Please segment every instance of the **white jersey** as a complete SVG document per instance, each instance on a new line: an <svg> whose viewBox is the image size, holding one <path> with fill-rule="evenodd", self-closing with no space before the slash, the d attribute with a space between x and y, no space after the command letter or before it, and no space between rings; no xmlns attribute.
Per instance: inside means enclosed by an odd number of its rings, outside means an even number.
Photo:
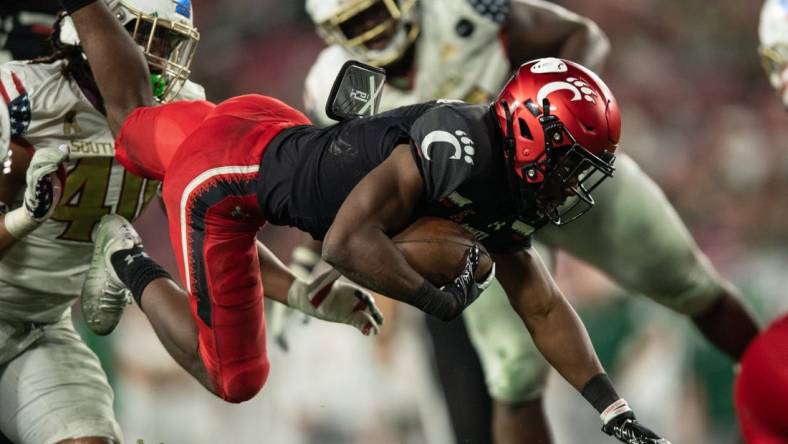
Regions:
<svg viewBox="0 0 788 444"><path fill-rule="evenodd" d="M156 194L159 183L127 173L114 159L114 140L104 115L95 108L75 81L63 75L64 61L50 63L9 62L0 67L0 95L8 105L14 139L32 150L69 144L72 158L64 165L68 174L61 202L50 219L11 247L0 260L0 317L16 317L31 321L48 322L56 321L79 293L93 251L92 232L103 215L117 213L133 221ZM179 99L204 99L204 90L198 85L188 82L180 94ZM21 202L22 190L17 203Z"/></svg>
<svg viewBox="0 0 788 444"><path fill-rule="evenodd" d="M398 107L442 98L463 100L472 103L490 102L513 73L501 37L501 23L505 18L505 10L493 8L490 4L499 2L483 2L475 0L430 0L420 2L420 19L423 24L420 35L415 43L415 55L412 88L408 90L396 89L387 84L384 89L380 107L383 111ZM333 45L323 50L307 76L305 88L305 105L315 124L324 125L335 123L325 114L325 104L334 80L342 65L352 57L340 45Z"/></svg>

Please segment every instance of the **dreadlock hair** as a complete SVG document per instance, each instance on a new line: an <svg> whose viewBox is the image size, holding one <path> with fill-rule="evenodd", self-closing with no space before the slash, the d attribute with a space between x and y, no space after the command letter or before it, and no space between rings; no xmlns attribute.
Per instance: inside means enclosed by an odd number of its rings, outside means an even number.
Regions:
<svg viewBox="0 0 788 444"><path fill-rule="evenodd" d="M88 89L92 93L87 96L101 113L105 113L103 102L91 71L89 64L81 47L77 45L64 44L60 39L60 35L63 22L67 16L66 12L60 11L53 26L53 31L48 40L53 52L49 55L37 58L30 61L31 64L36 64L51 63L62 60L65 61L61 72L64 77L72 79L82 86L83 90Z"/></svg>
<svg viewBox="0 0 788 444"><path fill-rule="evenodd" d="M57 16L56 20L53 25L53 31L48 40L52 50L51 54L33 59L30 63L37 64L50 63L62 60L66 62L63 67L62 74L67 77L75 79L84 80L90 79L92 84L92 74L87 60L81 47L77 45L71 45L62 43L59 38L63 22L67 15L63 10Z"/></svg>

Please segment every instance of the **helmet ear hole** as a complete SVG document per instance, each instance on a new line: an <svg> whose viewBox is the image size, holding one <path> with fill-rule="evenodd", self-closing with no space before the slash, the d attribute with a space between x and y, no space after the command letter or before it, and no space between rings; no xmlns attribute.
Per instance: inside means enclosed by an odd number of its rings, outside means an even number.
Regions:
<svg viewBox="0 0 788 444"><path fill-rule="evenodd" d="M533 140L533 137L527 124L525 120L521 118L518 118L518 124L521 137L525 138L529 140Z"/></svg>
<svg viewBox="0 0 788 444"><path fill-rule="evenodd" d="M580 120L578 120L579 123L582 129L587 133L591 134L595 134L596 132L596 128L592 125L588 125L584 122Z"/></svg>

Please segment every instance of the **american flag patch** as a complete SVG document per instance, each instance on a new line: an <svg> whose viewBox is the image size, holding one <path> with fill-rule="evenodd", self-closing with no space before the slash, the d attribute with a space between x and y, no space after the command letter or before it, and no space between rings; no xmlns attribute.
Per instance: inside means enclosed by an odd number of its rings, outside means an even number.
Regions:
<svg viewBox="0 0 788 444"><path fill-rule="evenodd" d="M8 108L10 120L11 136L16 137L23 135L29 126L32 118L31 111L31 104L28 93L24 88L21 82L15 74L11 72L11 78L13 82L14 90L10 96L5 82L0 80L0 94Z"/></svg>
<svg viewBox="0 0 788 444"><path fill-rule="evenodd" d="M31 105L27 92L11 101L8 105L12 138L23 135L26 131L31 121Z"/></svg>

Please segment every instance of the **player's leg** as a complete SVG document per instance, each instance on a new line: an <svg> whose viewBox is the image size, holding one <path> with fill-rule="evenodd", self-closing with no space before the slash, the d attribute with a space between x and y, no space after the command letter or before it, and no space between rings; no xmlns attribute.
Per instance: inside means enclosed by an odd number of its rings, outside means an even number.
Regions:
<svg viewBox="0 0 788 444"><path fill-rule="evenodd" d="M251 398L261 389L267 378L269 367L267 355L262 284L259 259L255 235L264 221L259 211L256 194L257 164L248 167L210 168L198 174L170 171L165 178L163 195L167 211L171 240L183 283L189 296L193 320L196 324L199 354L217 395L230 402L240 402Z"/></svg>
<svg viewBox="0 0 788 444"><path fill-rule="evenodd" d="M757 338L752 343L745 353L741 361L741 370L736 382L735 397L737 412L743 435L747 443L758 444L780 444L788 442L788 415L785 410L788 403L788 355L784 352L788 342L788 317L783 317L772 324Z"/></svg>
<svg viewBox="0 0 788 444"><path fill-rule="evenodd" d="M95 231L93 256L81 292L81 306L86 322L94 332L102 335L109 334L118 323L128 300L132 297L144 311L161 341L172 357L211 392L213 387L197 351L197 329L192 316L187 293L175 284L171 276L145 253L139 236L130 222L119 215L109 215L102 218Z"/></svg>
<svg viewBox="0 0 788 444"><path fill-rule="evenodd" d="M12 338L3 344L8 348L13 343L27 342L25 338L30 337L37 340L0 367L0 430L13 442L18 444L37 443L63 443L104 444L121 442L122 436L113 413L113 394L97 357L82 341L71 324L71 317L67 314L58 323L34 327L20 323L16 325L4 322L0 325L0 329L13 333Z"/></svg>
<svg viewBox="0 0 788 444"><path fill-rule="evenodd" d="M468 337L467 323L461 318L446 322L427 316L426 325L432 345L432 363L436 370L454 434L457 443L474 443L485 444L492 443L492 402L486 388L484 374L475 350Z"/></svg>
<svg viewBox="0 0 788 444"><path fill-rule="evenodd" d="M139 261L144 267L125 271L123 259L111 262L123 282L141 302L156 332L176 359L209 390L228 401L239 402L254 396L264 384L268 370L262 300L262 285L255 236L264 221L258 207L256 186L260 160L268 142L284 127L309 123L303 115L277 100L262 96L239 96L224 102L205 115L199 127L189 134L169 161L149 159L138 164L151 164L149 171L166 164L163 193L173 249L188 298L191 316L187 318L182 297L167 298L161 294L183 295L170 281L149 279L157 265L149 259ZM139 250L123 257L137 257L143 252Z"/></svg>
<svg viewBox="0 0 788 444"><path fill-rule="evenodd" d="M193 178L187 187L165 181L164 194L172 244L186 291L178 287L144 251L138 236L129 222L118 216L105 216L98 228L96 238L97 248L109 261L122 286L128 287L138 304L145 313L162 343L175 360L211 392L228 401L239 402L249 399L259 391L267 378L268 368L262 300L262 287L255 235L263 219L258 215L255 193L256 173L241 175L231 173L211 176L203 182L204 175L185 175ZM90 293L101 294L100 289Z"/></svg>
<svg viewBox="0 0 788 444"><path fill-rule="evenodd" d="M513 309L504 290L496 280L463 314L472 341L482 363L488 390L494 401L493 432L496 444L533 443L548 444L552 441L542 406L542 394L550 367L537 349L521 319Z"/></svg>
<svg viewBox="0 0 788 444"><path fill-rule="evenodd" d="M736 289L718 274L707 258L698 248L687 229L658 186L625 154L616 161L616 177L603 183L595 194L597 205L587 215L564 227L547 227L539 232L538 238L549 245L566 251L605 272L626 289L641 293L678 312L690 316L707 339L737 361L748 344L757 333L757 326L743 305Z"/></svg>
<svg viewBox="0 0 788 444"><path fill-rule="evenodd" d="M129 115L116 140L116 148L115 157L124 168L135 175L151 179L162 180L181 143L200 125L203 120L215 107L211 102L201 101L180 101L152 107L139 107Z"/></svg>

